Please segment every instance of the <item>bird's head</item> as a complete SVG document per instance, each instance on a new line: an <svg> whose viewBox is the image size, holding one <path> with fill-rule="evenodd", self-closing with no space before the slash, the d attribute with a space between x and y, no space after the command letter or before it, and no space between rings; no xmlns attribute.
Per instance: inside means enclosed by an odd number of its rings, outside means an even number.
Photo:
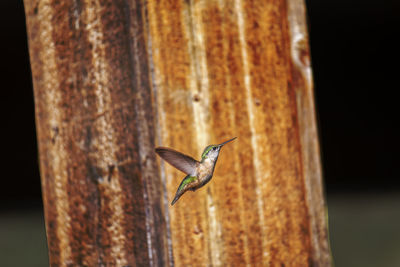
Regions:
<svg viewBox="0 0 400 267"><path fill-rule="evenodd" d="M202 161L206 159L210 159L213 161L215 161L217 159L221 149L225 144L237 138L235 137L218 145L210 145L205 148L203 152L201 157L202 159Z"/></svg>

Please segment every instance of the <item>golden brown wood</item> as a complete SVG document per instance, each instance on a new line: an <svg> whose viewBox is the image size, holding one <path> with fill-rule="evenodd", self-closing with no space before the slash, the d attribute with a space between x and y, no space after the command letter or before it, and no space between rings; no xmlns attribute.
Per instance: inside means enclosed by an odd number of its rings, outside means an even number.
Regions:
<svg viewBox="0 0 400 267"><path fill-rule="evenodd" d="M330 266L321 173L304 5L300 0L230 1L75 1L25 0L34 86L42 181L50 259L52 265L77 265L142 266L146 265L207 266ZM198 159L205 145L221 142L235 136L239 138L223 148L211 182L194 193L188 191L172 208L169 204L184 174L155 158L154 145L169 146Z"/></svg>
<svg viewBox="0 0 400 267"><path fill-rule="evenodd" d="M172 147L193 156L198 155L207 144L220 142L234 136L239 136L232 144L223 148L213 179L206 187L195 192L185 194L175 206L170 209L172 242L175 265L186 266L195 262L200 266L211 264L215 266L260 265L329 266L330 262L327 240L317 134L316 129L305 22L304 5L302 1L237 1L148 2L149 25L154 68L153 85L157 92L158 128L159 144ZM181 173L167 165L162 168L166 181L168 198L171 199L182 177Z"/></svg>

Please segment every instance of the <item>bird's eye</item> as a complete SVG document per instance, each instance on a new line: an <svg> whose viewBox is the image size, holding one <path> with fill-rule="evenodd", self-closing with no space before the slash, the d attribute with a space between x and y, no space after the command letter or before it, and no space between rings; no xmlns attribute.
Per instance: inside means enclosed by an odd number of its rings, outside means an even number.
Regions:
<svg viewBox="0 0 400 267"><path fill-rule="evenodd" d="M213 150L216 150L217 148L218 147L213 147Z"/></svg>

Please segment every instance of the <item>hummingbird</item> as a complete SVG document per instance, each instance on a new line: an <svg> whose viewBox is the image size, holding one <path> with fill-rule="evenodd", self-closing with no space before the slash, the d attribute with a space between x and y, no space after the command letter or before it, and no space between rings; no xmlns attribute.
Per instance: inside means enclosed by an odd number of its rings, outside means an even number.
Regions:
<svg viewBox="0 0 400 267"><path fill-rule="evenodd" d="M189 156L170 148L162 147L158 147L154 150L158 155L174 167L188 175L181 181L171 205L174 205L185 192L189 190L194 191L200 188L210 181L213 175L214 170L221 148L227 143L232 141L237 138L235 137L220 144L207 146L204 150L201 156L201 161L198 161Z"/></svg>

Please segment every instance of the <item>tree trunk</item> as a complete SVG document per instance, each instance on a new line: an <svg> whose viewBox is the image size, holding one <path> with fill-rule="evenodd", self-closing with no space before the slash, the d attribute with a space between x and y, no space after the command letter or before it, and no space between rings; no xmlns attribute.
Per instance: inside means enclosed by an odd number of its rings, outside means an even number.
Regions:
<svg viewBox="0 0 400 267"><path fill-rule="evenodd" d="M43 196L50 261L52 266L189 266L237 266L241 265L256 266L330 266L324 201L304 5L300 0L276 1L76 1L25 0L30 52L34 89ZM154 147L159 145L171 147L198 159L205 145L221 142L235 136L239 138L223 148L211 182L195 192L186 193L173 207L169 205L184 174L156 158Z"/></svg>

